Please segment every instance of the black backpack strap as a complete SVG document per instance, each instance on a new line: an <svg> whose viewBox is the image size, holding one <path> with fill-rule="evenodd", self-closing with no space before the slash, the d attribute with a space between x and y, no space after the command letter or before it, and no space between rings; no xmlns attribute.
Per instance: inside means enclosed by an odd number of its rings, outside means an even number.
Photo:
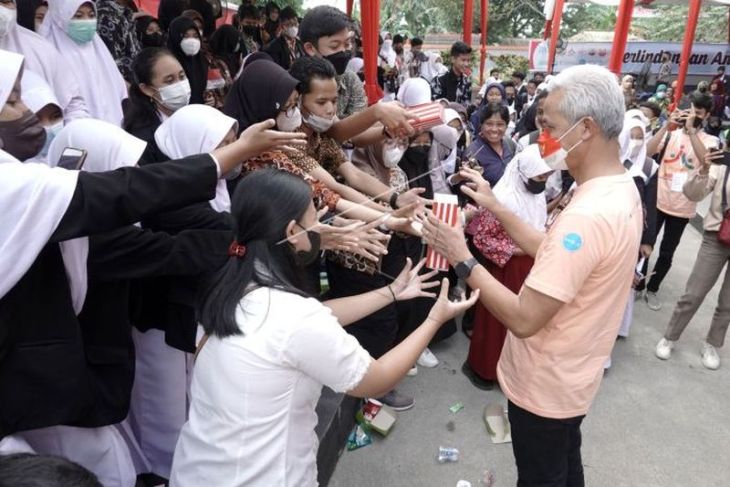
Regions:
<svg viewBox="0 0 730 487"><path fill-rule="evenodd" d="M722 208L723 214L727 210L728 206L727 195L727 188L728 180L730 177L730 168L727 166L725 166L725 172L723 185L722 190Z"/></svg>
<svg viewBox="0 0 730 487"><path fill-rule="evenodd" d="M654 160L650 158L646 157L642 170L645 175L646 175L647 179L650 179L652 175L652 170L654 162Z"/></svg>
<svg viewBox="0 0 730 487"><path fill-rule="evenodd" d="M672 131L671 133L668 129L667 132L664 142L663 147L658 156L657 163L661 164L667 149L669 141L671 137Z"/></svg>

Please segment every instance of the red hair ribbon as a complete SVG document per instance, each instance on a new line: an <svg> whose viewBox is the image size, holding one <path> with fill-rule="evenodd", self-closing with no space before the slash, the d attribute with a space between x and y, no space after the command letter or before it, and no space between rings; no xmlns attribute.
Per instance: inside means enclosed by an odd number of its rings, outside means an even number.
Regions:
<svg viewBox="0 0 730 487"><path fill-rule="evenodd" d="M229 247L228 251L228 255L232 257L243 258L245 255L247 250L246 246L234 240Z"/></svg>

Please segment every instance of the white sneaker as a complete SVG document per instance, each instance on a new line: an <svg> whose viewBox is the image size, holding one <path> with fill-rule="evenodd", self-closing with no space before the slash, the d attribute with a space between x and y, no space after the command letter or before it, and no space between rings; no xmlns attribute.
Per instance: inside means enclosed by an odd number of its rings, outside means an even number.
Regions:
<svg viewBox="0 0 730 487"><path fill-rule="evenodd" d="M668 360L671 356L672 350L674 346L674 342L666 339L662 338L657 345L655 351L655 355L660 359L664 360Z"/></svg>
<svg viewBox="0 0 730 487"><path fill-rule="evenodd" d="M654 311L658 311L662 309L662 304L659 298L655 292L646 291L644 298L649 308Z"/></svg>
<svg viewBox="0 0 730 487"><path fill-rule="evenodd" d="M411 377L416 376L418 372L418 368L417 365L415 365L407 372L407 376Z"/></svg>
<svg viewBox="0 0 730 487"><path fill-rule="evenodd" d="M438 358L427 348L425 348L418 358L417 363L420 366L427 368L432 368L436 367L439 363Z"/></svg>
<svg viewBox="0 0 730 487"><path fill-rule="evenodd" d="M708 343L703 342L701 351L702 363L704 367L710 370L717 370L720 365L720 359L717 353L716 348Z"/></svg>

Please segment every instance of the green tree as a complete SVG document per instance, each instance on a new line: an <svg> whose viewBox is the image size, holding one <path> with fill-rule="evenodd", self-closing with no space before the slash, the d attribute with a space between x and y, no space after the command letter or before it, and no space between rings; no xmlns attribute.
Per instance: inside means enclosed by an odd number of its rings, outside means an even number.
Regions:
<svg viewBox="0 0 730 487"><path fill-rule="evenodd" d="M646 40L656 40L681 42L684 37L688 12L688 6L676 6L658 5L651 8L655 13L654 17L635 19L632 23L632 31ZM728 30L728 7L716 7L703 5L697 27L695 37L695 42L726 42Z"/></svg>

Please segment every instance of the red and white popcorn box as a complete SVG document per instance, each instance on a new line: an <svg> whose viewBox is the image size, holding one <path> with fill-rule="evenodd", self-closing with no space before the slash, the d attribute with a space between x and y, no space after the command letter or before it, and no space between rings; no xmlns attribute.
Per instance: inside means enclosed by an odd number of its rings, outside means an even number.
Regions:
<svg viewBox="0 0 730 487"><path fill-rule="evenodd" d="M457 195L435 194L433 200L433 206L432 210L436 218L454 227L458 221L460 209L458 205L458 200ZM434 270L447 271L449 268L448 260L429 246L428 246L426 258L426 267Z"/></svg>
<svg viewBox="0 0 730 487"><path fill-rule="evenodd" d="M410 122L416 131L426 131L436 126L443 124L443 116L444 108L442 104L437 101L414 106L407 109L409 114L416 118L410 120Z"/></svg>

